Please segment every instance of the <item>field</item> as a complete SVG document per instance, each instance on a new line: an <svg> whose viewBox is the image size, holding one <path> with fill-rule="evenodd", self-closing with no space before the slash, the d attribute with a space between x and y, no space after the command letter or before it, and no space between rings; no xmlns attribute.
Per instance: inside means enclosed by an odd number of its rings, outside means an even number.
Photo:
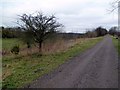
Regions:
<svg viewBox="0 0 120 90"><path fill-rule="evenodd" d="M21 41L15 38L13 39L14 38L10 39L6 38L8 39L2 39L2 49L3 55L6 54L10 54L10 50L11 50L13 46L18 45L19 45L20 48L23 47L24 43Z"/></svg>
<svg viewBox="0 0 120 90"><path fill-rule="evenodd" d="M66 61L80 53L91 47L97 43L104 38L100 37L98 38L84 38L75 40L67 41L61 40L53 45L49 44L46 45L46 46L47 49L43 49L44 54L41 57L37 51L33 53L29 54L24 54L20 53L20 54L16 56L9 53L3 56L3 74L2 72L3 86L5 88L11 88L22 87L28 83L29 83L34 80L43 75L48 73L56 68L60 65L64 63ZM6 50L9 52L10 52L10 48L14 45L19 43L20 47L25 47L25 45L20 42L16 42L19 40L15 39L8 39L10 40L5 39L4 41L3 39L3 47L2 49ZM32 51L36 50L37 49L33 48ZM25 52L26 50L27 49L22 50ZM49 48L47 48L48 47L47 45L49 45ZM67 43L67 44L65 43L66 41ZM51 47L51 51L50 49Z"/></svg>

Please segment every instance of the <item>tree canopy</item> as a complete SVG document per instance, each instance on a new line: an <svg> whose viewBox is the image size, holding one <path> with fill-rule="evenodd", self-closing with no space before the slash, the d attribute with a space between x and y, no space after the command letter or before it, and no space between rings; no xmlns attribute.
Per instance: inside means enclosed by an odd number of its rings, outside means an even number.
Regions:
<svg viewBox="0 0 120 90"><path fill-rule="evenodd" d="M24 29L25 33L26 31L27 37L31 38L37 43L39 43L39 50L41 53L42 42L47 38L48 38L49 35L56 32L58 28L62 26L62 24L58 23L55 16L54 15L48 16L45 15L39 12L37 13L35 14L37 15L33 15L29 14L31 15L24 14L20 16L20 20L22 21L22 25L21 23L20 25L23 31Z"/></svg>

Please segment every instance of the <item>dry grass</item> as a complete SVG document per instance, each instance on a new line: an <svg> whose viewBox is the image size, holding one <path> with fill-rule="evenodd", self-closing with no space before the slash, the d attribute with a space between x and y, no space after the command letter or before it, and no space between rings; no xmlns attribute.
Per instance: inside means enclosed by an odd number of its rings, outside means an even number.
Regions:
<svg viewBox="0 0 120 90"><path fill-rule="evenodd" d="M67 40L60 38L58 40L54 40L54 41L49 40L43 43L42 48L42 53L45 54L53 54L57 52L65 51L71 47L78 43L80 43L85 40L88 40L90 38L83 38L73 39ZM20 47L20 53L19 54L24 56L39 52L38 47L37 45L32 45L32 48L29 49L25 47L27 47L25 44L23 48ZM2 51L7 52L5 55L5 56L9 56L13 55L14 56L10 51L10 49L7 49Z"/></svg>
<svg viewBox="0 0 120 90"><path fill-rule="evenodd" d="M54 54L54 53L68 50L68 49L78 43L81 43L85 40L89 40L89 38L80 38L78 39L74 39L68 40L60 39L53 42L49 41L43 43L42 48L42 53L45 54ZM20 55L26 55L35 53L39 52L38 47L34 46L30 49L28 49L26 48L20 51Z"/></svg>

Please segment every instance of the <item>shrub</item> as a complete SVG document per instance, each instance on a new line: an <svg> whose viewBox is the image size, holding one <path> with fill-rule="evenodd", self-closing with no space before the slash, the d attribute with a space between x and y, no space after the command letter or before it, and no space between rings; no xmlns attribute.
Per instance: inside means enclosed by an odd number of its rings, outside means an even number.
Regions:
<svg viewBox="0 0 120 90"><path fill-rule="evenodd" d="M19 46L18 45L14 46L11 50L11 53L15 54L19 54Z"/></svg>
<svg viewBox="0 0 120 90"><path fill-rule="evenodd" d="M85 35L87 36L85 37L92 38L97 36L97 33L94 31L87 31Z"/></svg>

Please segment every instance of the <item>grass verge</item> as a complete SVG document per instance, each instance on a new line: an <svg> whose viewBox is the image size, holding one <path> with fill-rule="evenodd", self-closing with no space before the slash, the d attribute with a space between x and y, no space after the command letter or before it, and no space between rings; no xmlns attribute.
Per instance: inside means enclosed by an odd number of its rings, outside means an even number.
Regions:
<svg viewBox="0 0 120 90"><path fill-rule="evenodd" d="M112 37L113 42L120 56L120 39L116 39L115 37Z"/></svg>
<svg viewBox="0 0 120 90"><path fill-rule="evenodd" d="M66 61L80 53L86 50L94 45L103 39L103 37L98 37L100 38L94 38L82 41L82 42L75 45L69 48L68 50L53 54L46 55L40 56L40 55L36 53L37 54L33 54L29 56L17 56L13 58L3 57L3 87L6 88L16 88L21 87L26 84L31 82L41 76L48 73L56 68L60 65L64 63Z"/></svg>

